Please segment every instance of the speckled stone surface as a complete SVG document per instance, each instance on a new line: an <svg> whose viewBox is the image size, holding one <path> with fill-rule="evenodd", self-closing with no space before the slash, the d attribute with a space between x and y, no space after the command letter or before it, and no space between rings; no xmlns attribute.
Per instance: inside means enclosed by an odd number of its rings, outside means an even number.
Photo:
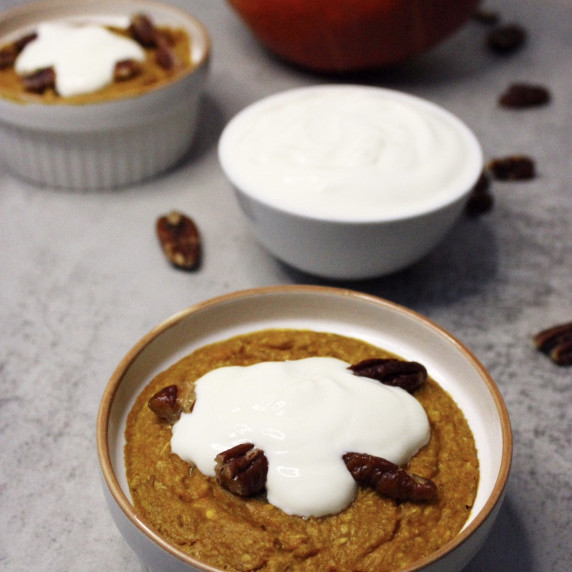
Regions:
<svg viewBox="0 0 572 572"><path fill-rule="evenodd" d="M186 162L162 177L139 186L109 193L69 193L30 186L0 172L0 571L137 571L140 565L112 523L102 496L95 444L95 422L99 398L112 371L127 350L155 324L190 304L234 290L273 284L326 283L286 268L263 250L249 232L216 160L216 141L227 119L246 105L278 90L330 81L283 65L260 48L222 0L179 0L207 25L213 38L212 70L205 98L198 142ZM489 369L506 399L514 430L514 463L505 503L490 538L466 571L565 572L572 570L572 449L572 368L559 368L533 349L531 335L544 327L572 319L572 120L572 34L572 4L567 0L488 0L485 7L497 10L505 22L518 22L530 31L526 48L510 57L495 57L484 48L485 26L474 21L434 51L397 70L343 80L400 89L438 102L465 120L480 138L487 158L518 153L536 158L539 177L527 183L494 183L495 209L477 219L463 219L436 251L411 268L391 277L341 285L381 296L424 313L463 341ZM178 272L165 263L154 236L155 217L175 207L192 214L204 235L204 259L200 270L192 274ZM549 85L554 98L549 106L532 110L506 111L496 106L497 95L512 81L530 81ZM1 9L18 3L14 0L0 0Z"/></svg>

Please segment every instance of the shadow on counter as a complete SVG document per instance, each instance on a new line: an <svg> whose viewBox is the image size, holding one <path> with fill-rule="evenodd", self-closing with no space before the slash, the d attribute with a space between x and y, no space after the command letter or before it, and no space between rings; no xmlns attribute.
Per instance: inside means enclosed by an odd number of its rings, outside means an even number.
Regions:
<svg viewBox="0 0 572 572"><path fill-rule="evenodd" d="M485 219L461 219L444 240L434 251L410 267L394 274L373 279L358 281L339 281L329 280L309 275L282 264L284 271L294 283L325 285L355 290L380 297L421 312L427 308L450 305L465 297L477 294L487 286L497 275L497 254L496 239L493 228Z"/></svg>
<svg viewBox="0 0 572 572"><path fill-rule="evenodd" d="M505 572L531 572L533 568L532 557L524 528L512 506L509 492L488 537L481 549L470 563L464 568L462 572L479 572L497 570Z"/></svg>

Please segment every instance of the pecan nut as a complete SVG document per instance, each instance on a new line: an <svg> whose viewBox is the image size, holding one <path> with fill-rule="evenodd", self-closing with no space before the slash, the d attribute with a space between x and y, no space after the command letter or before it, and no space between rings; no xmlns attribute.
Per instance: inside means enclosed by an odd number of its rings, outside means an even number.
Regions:
<svg viewBox="0 0 572 572"><path fill-rule="evenodd" d="M490 191L490 179L484 171L480 176L473 188L465 204L465 211L467 215L472 217L480 215L492 209L494 203L494 199L493 195Z"/></svg>
<svg viewBox="0 0 572 572"><path fill-rule="evenodd" d="M514 83L509 86L501 95L499 99L499 105L506 108L519 109L544 105L550 102L551 95L548 89L543 86L524 83Z"/></svg>
<svg viewBox="0 0 572 572"><path fill-rule="evenodd" d="M5 69L13 66L17 57L28 43L29 43L37 38L37 32L33 32L23 36L11 44L3 47L0 51L0 69Z"/></svg>
<svg viewBox="0 0 572 572"><path fill-rule="evenodd" d="M516 24L506 24L495 28L487 35L487 46L494 52L501 55L508 55L514 53L524 45L527 39L527 33L524 28Z"/></svg>
<svg viewBox="0 0 572 572"><path fill-rule="evenodd" d="M378 494L392 498L396 500L427 501L434 499L438 492L437 486L433 481L408 472L386 459L367 454L348 452L343 455L343 459L351 475L358 484L374 489Z"/></svg>
<svg viewBox="0 0 572 572"><path fill-rule="evenodd" d="M534 337L534 342L538 350L546 354L558 365L572 365L572 322L568 322L545 329L537 333Z"/></svg>
<svg viewBox="0 0 572 572"><path fill-rule="evenodd" d="M268 461L263 451L254 447L253 443L243 443L220 453L215 457L215 475L219 484L234 494L241 496L251 496L259 494L265 489L268 470Z"/></svg>
<svg viewBox="0 0 572 572"><path fill-rule="evenodd" d="M371 358L352 364L349 368L355 375L374 379L386 385L399 387L411 393L415 392L426 383L428 377L426 368L420 363L411 361L407 361L391 358Z"/></svg>
<svg viewBox="0 0 572 572"><path fill-rule="evenodd" d="M500 157L491 160L488 165L489 170L495 179L503 181L511 181L532 179L536 176L535 169L535 162L529 157L521 155L513 155L515 156Z"/></svg>
<svg viewBox="0 0 572 572"><path fill-rule="evenodd" d="M157 48L155 58L158 65L165 70L173 70L182 66L182 64L175 51L164 36L159 36L157 43Z"/></svg>
<svg viewBox="0 0 572 572"><path fill-rule="evenodd" d="M157 236L161 244L164 254L172 265L180 269L189 270L193 270L198 266L200 261L201 243L199 232L197 227L192 219L185 215L176 211L172 211L168 215L162 216L157 220L156 227Z"/></svg>
<svg viewBox="0 0 572 572"><path fill-rule="evenodd" d="M156 45L159 32L150 18L144 14L137 14L132 19L129 28L130 35L134 40L143 46L148 47L155 47Z"/></svg>
<svg viewBox="0 0 572 572"><path fill-rule="evenodd" d="M31 92L40 94L44 92L48 89L54 89L56 84L56 75L53 67L47 67L22 77L22 82L24 89Z"/></svg>
<svg viewBox="0 0 572 572"><path fill-rule="evenodd" d="M115 64L113 76L114 81L126 81L131 79L142 73L142 67L140 63L135 60L131 59L126 59L119 61Z"/></svg>
<svg viewBox="0 0 572 572"><path fill-rule="evenodd" d="M500 20L500 15L497 11L480 7L478 7L473 14L473 19L478 22L482 24L489 25L493 25L497 24Z"/></svg>
<svg viewBox="0 0 572 572"><path fill-rule="evenodd" d="M178 395L178 387L175 385L170 385L160 390L151 397L148 402L148 406L159 419L170 424L175 423L179 418L182 411L177 399Z"/></svg>

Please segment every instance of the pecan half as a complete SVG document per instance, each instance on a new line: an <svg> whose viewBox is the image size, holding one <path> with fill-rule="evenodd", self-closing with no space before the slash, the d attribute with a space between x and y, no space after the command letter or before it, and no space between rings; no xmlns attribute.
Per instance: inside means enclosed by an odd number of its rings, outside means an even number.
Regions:
<svg viewBox="0 0 572 572"><path fill-rule="evenodd" d="M528 180L533 179L536 175L534 161L530 157L519 155L510 156L492 159L487 166L489 170L495 179L503 181Z"/></svg>
<svg viewBox="0 0 572 572"><path fill-rule="evenodd" d="M178 387L175 385L171 385L162 389L156 393L149 399L148 404L149 408L155 413L160 420L171 424L175 422L180 418L181 410L177 399L178 395Z"/></svg>
<svg viewBox="0 0 572 572"><path fill-rule="evenodd" d="M127 59L119 61L115 64L113 76L114 81L125 81L133 78L142 73L142 68L141 64L137 61L132 59Z"/></svg>
<svg viewBox="0 0 572 572"><path fill-rule="evenodd" d="M172 70L181 67L181 62L166 36L160 34L157 39L157 48L155 56L156 61L159 66L166 70Z"/></svg>
<svg viewBox="0 0 572 572"><path fill-rule="evenodd" d="M28 75L22 76L22 83L25 89L25 90L36 93L42 93L48 89L55 89L56 75L53 67L47 67Z"/></svg>
<svg viewBox="0 0 572 572"><path fill-rule="evenodd" d="M220 453L215 457L215 475L219 484L234 494L241 496L252 496L261 493L265 488L268 469L268 461L262 449L256 449L252 443L243 443Z"/></svg>
<svg viewBox="0 0 572 572"><path fill-rule="evenodd" d="M412 394L427 382L427 370L423 365L417 362L412 362L391 358L371 358L353 364L348 368L357 376L372 378L386 385L400 387Z"/></svg>
<svg viewBox="0 0 572 572"><path fill-rule="evenodd" d="M156 232L164 253L171 264L179 269L192 270L196 268L200 261L201 244L199 232L193 220L187 216L177 211L172 211L168 215L162 216L156 221Z"/></svg>
<svg viewBox="0 0 572 572"><path fill-rule="evenodd" d="M489 211L492 209L494 202L494 198L490 190L490 179L487 174L483 172L472 190L465 204L465 211L468 216L477 216Z"/></svg>
<svg viewBox="0 0 572 572"><path fill-rule="evenodd" d="M13 43L9 45L5 46L0 50L0 69L6 69L13 66L18 54Z"/></svg>
<svg viewBox="0 0 572 572"><path fill-rule="evenodd" d="M482 24L488 25L492 25L497 24L500 20L500 14L496 11L479 7L473 12L473 19L478 22Z"/></svg>
<svg viewBox="0 0 572 572"><path fill-rule="evenodd" d="M487 46L494 52L501 55L509 55L521 48L525 43L527 39L527 34L524 28L516 24L505 24L497 27L490 32L487 37Z"/></svg>
<svg viewBox="0 0 572 572"><path fill-rule="evenodd" d="M499 105L506 108L513 109L519 109L544 105L550 102L551 96L550 91L544 86L525 83L515 83L510 85L499 97Z"/></svg>
<svg viewBox="0 0 572 572"><path fill-rule="evenodd" d="M17 57L28 43L29 43L37 38L37 32L33 32L23 36L14 42L3 47L0 51L0 69L4 69L13 66Z"/></svg>
<svg viewBox="0 0 572 572"><path fill-rule="evenodd" d="M374 489L378 494L398 500L423 501L431 500L436 497L438 491L436 485L433 481L410 473L383 458L361 453L350 452L343 454L343 459L352 477L361 485Z"/></svg>
<svg viewBox="0 0 572 572"><path fill-rule="evenodd" d="M144 14L137 14L132 19L129 28L129 32L132 38L140 44L147 47L154 47L157 41L157 37L159 33L152 20Z"/></svg>
<svg viewBox="0 0 572 572"><path fill-rule="evenodd" d="M545 329L537 333L534 337L534 342L538 350L546 354L558 365L572 365L572 322L568 322Z"/></svg>

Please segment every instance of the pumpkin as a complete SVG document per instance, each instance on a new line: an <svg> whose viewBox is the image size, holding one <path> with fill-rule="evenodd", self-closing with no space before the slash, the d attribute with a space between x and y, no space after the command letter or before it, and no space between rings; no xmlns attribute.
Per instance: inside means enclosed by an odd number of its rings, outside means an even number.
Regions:
<svg viewBox="0 0 572 572"><path fill-rule="evenodd" d="M264 46L284 60L312 71L340 73L387 66L407 60L433 47L455 31L472 16L480 0L227 0L254 35Z"/></svg>

